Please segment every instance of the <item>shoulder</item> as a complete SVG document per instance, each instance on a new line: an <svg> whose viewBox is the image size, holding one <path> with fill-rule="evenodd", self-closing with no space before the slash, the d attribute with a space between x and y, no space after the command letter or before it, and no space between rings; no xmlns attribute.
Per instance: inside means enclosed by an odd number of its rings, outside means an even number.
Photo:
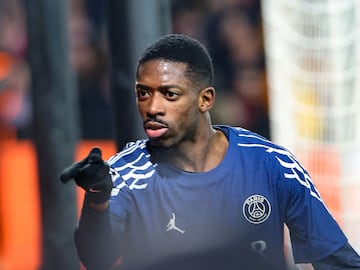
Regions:
<svg viewBox="0 0 360 270"><path fill-rule="evenodd" d="M275 174L278 179L289 180L296 180L294 182L310 188L317 195L313 186L311 178L307 171L301 163L290 150L263 137L262 136L248 130L242 128L230 127L223 127L228 130L230 145L237 148L245 158L245 162L254 162L259 169L261 165L265 166L269 173ZM289 183L293 183L293 181L289 181Z"/></svg>
<svg viewBox="0 0 360 270"><path fill-rule="evenodd" d="M148 155L147 148L146 150L147 140L138 140L136 141L127 143L123 149L108 159L107 163L111 166L117 166L120 164L128 163L129 162L133 162L139 159L139 157Z"/></svg>
<svg viewBox="0 0 360 270"><path fill-rule="evenodd" d="M295 158L293 154L287 149L285 147L275 143L264 137L256 133L240 127L222 126L216 126L216 128L220 128L228 137L231 146L236 147L242 150L251 152L252 153L260 153L275 157L278 156L290 156L293 158Z"/></svg>
<svg viewBox="0 0 360 270"><path fill-rule="evenodd" d="M146 188L149 178L154 174L155 170L155 165L151 162L150 157L147 148L147 140L139 140L137 141L128 143L122 150L110 158L107 162L110 167L110 172L115 186L118 190L125 186L131 189L142 189Z"/></svg>

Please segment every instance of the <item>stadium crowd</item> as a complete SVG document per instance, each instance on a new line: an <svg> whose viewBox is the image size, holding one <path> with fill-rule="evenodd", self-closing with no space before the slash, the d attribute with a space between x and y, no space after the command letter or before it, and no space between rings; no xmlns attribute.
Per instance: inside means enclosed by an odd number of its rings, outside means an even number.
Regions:
<svg viewBox="0 0 360 270"><path fill-rule="evenodd" d="M261 15L261 0L171 0L172 32L186 34L196 38L206 45L213 59L217 76L215 82L217 93L217 102L212 112L213 122L241 126L256 132L266 137L270 137L268 112L267 91ZM70 61L77 75L82 138L87 139L104 139L111 138L112 115L110 102L109 75L109 56L106 25L105 0L75 0L69 2L69 21ZM26 16L20 0L2 0L0 4L0 128L2 137L31 138L31 119L32 105L30 91L31 74L26 58L27 49Z"/></svg>

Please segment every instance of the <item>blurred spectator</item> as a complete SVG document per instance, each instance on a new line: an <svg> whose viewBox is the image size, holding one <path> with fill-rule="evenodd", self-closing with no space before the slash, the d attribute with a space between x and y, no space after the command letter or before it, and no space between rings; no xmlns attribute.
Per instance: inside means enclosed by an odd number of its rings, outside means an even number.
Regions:
<svg viewBox="0 0 360 270"><path fill-rule="evenodd" d="M24 11L21 4L22 2L19 0L1 0L0 3L0 48L8 52L16 57L20 57L24 58L26 53L27 45L27 41L25 23L25 18Z"/></svg>
<svg viewBox="0 0 360 270"><path fill-rule="evenodd" d="M202 16L206 19L204 28L205 42L213 59L216 72L215 84L217 91L217 103L212 112L213 119L214 123L224 123L241 126L256 132L264 136L269 138L269 127L266 80L261 18L260 0L211 0L204 1L208 16Z"/></svg>
<svg viewBox="0 0 360 270"><path fill-rule="evenodd" d="M82 134L82 138L87 139L107 139L112 137L112 114L110 100L110 92L108 80L108 76L109 72L108 68L108 52L100 44L93 41L92 36L92 30L88 16L84 9L78 8L71 14L69 26L70 38L70 59L76 73L77 82L79 93L79 101L80 115Z"/></svg>
<svg viewBox="0 0 360 270"><path fill-rule="evenodd" d="M221 91L228 91L232 86L232 82L234 75L234 69L239 66L258 64L262 63L264 58L262 45L261 30L259 27L257 22L244 10L239 8L232 3L232 5L222 8L218 13L213 13L207 23L206 35L209 51L213 58L215 68L218 74L216 80L217 89Z"/></svg>
<svg viewBox="0 0 360 270"><path fill-rule="evenodd" d="M28 66L24 61L13 56L8 52L4 51L0 51L0 122L1 136L3 138L8 138L23 137L29 135L31 115L31 104L28 89L29 91L29 79L30 81Z"/></svg>
<svg viewBox="0 0 360 270"><path fill-rule="evenodd" d="M217 101L213 110L212 115L214 123L223 123L231 125L236 125L256 132L268 138L270 137L269 119L268 115L267 92L265 73L264 68L257 66L247 66L235 69L234 74L234 78L232 81L232 86L230 92L217 92Z"/></svg>
<svg viewBox="0 0 360 270"><path fill-rule="evenodd" d="M268 138L270 137L269 125L266 81L264 68L256 65L252 66L247 66L236 69L235 77L233 83L233 95L237 102L236 106L239 111L237 115L237 123L241 126L256 132Z"/></svg>
<svg viewBox="0 0 360 270"><path fill-rule="evenodd" d="M195 38L205 43L206 41L205 37L206 17L207 13L205 8L201 1L193 1L185 0L180 1L174 0L172 2L172 32L185 34Z"/></svg>
<svg viewBox="0 0 360 270"><path fill-rule="evenodd" d="M106 53L96 46L86 46L78 55L78 59L82 58L81 63L82 66L77 68L78 80L78 87L80 95L80 110L82 133L84 139L104 139L111 138L112 132L112 113L111 109L109 85L107 76L106 61L107 57Z"/></svg>
<svg viewBox="0 0 360 270"><path fill-rule="evenodd" d="M26 36L24 11L19 0L6 1L0 1L0 128L1 138L12 138L28 136L30 134L31 114L31 105L29 89L30 79L29 68L25 59L27 44L27 40Z"/></svg>
<svg viewBox="0 0 360 270"><path fill-rule="evenodd" d="M254 24L248 14L243 11L235 10L227 10L222 16L217 33L219 38L227 49L229 53L230 59L232 66L261 65L263 61L263 50L261 37L259 29L256 24Z"/></svg>
<svg viewBox="0 0 360 270"><path fill-rule="evenodd" d="M93 43L98 44L98 45L103 43L106 42L106 1L102 0L86 0L85 3L85 9L88 15L91 31L90 39L92 44Z"/></svg>

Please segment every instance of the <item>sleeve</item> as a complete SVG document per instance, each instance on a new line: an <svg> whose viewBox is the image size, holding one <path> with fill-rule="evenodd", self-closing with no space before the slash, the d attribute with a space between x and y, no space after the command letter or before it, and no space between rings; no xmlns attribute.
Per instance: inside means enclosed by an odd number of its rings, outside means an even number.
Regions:
<svg viewBox="0 0 360 270"><path fill-rule="evenodd" d="M280 164L280 179L278 183L278 187L280 191L281 203L285 210L285 222L289 230L295 263L310 263L330 255L346 243L347 239L339 226L325 205L320 195L307 172L301 165L291 154L287 156L282 156L277 160Z"/></svg>
<svg viewBox="0 0 360 270"><path fill-rule="evenodd" d="M117 223L114 227L114 216L111 216L109 209L103 212L98 212L94 210L89 206L87 198L85 197L78 228L76 230L74 235L75 243L80 261L83 263L87 270L101 270L110 269L117 261L120 258L121 252L119 244L119 234L115 233L115 229L120 230L121 223Z"/></svg>
<svg viewBox="0 0 360 270"><path fill-rule="evenodd" d="M315 270L325 270L330 268L330 266L332 270L358 269L360 269L360 257L357 252L353 249L351 245L347 242L346 244L336 251L330 255L322 259L312 263L313 266Z"/></svg>

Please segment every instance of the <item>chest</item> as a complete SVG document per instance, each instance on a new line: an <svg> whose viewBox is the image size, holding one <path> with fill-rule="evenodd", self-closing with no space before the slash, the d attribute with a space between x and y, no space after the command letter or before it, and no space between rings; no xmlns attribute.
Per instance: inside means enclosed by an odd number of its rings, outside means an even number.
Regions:
<svg viewBox="0 0 360 270"><path fill-rule="evenodd" d="M230 170L220 174L195 176L190 174L180 175L173 175L166 177L162 175L154 175L154 179L150 182L146 189L132 193L132 207L129 228L141 236L142 243L153 243L157 246L161 245L167 248L175 243L177 247L186 250L190 248L200 249L211 246L232 245L236 242L247 247L260 240L272 241L277 238L282 238L282 222L276 201L277 195L276 190L261 172L248 174L242 170Z"/></svg>

